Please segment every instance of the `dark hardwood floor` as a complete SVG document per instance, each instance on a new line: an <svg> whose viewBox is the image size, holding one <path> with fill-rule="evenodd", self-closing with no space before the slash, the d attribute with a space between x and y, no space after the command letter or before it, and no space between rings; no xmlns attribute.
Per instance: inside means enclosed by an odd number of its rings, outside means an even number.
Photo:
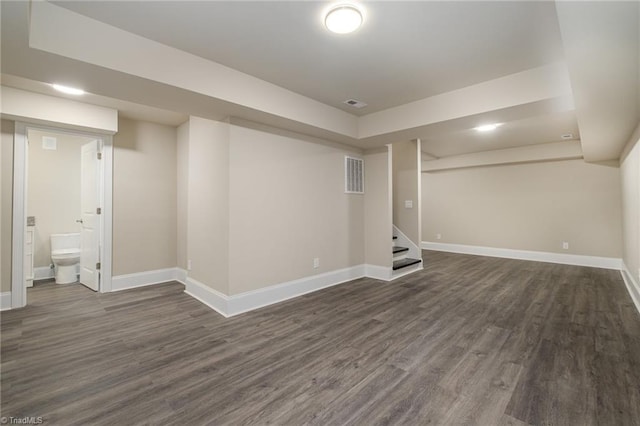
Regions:
<svg viewBox="0 0 640 426"><path fill-rule="evenodd" d="M79 285L42 284L29 290L29 307L1 313L1 416L44 416L44 424L77 425L264 425L376 425L380 424L435 425L640 425L640 318L617 271L424 251L425 270L390 283L364 278L226 320L183 292L183 286L177 282L110 294L97 294Z"/></svg>

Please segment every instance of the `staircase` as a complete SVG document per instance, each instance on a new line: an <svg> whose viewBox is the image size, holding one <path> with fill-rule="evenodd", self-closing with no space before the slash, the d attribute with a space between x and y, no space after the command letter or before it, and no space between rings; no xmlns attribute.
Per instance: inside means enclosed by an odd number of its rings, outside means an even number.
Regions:
<svg viewBox="0 0 640 426"><path fill-rule="evenodd" d="M393 245L392 249L393 257L393 264L392 268L395 275L396 271L401 272L406 272L401 270L415 265L417 266L421 266L422 260L420 259L411 258L407 257L408 251L409 253L409 248L396 245L396 242L398 238L397 236L393 236Z"/></svg>

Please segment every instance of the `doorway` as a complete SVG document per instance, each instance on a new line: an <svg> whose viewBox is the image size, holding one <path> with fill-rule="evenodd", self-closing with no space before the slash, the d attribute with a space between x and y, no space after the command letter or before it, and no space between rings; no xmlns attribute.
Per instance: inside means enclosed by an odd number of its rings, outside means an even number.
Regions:
<svg viewBox="0 0 640 426"><path fill-rule="evenodd" d="M112 136L16 122L14 140L13 242L12 277L12 308L22 307L27 304L27 288L34 279L59 278L61 283L78 281L95 291L106 292L111 291L112 155ZM52 256L51 250L55 241L56 256Z"/></svg>

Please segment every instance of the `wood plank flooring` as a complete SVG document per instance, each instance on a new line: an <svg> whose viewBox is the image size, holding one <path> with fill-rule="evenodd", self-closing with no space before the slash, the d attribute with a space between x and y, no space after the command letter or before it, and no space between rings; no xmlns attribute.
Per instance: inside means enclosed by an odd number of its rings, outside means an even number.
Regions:
<svg viewBox="0 0 640 426"><path fill-rule="evenodd" d="M28 292L29 307L1 313L1 416L43 416L46 425L426 425L640 425L640 318L617 271L424 251L425 270L390 283L367 279L357 280L226 320L183 292L182 284L170 283L110 294L97 294L79 285L38 284Z"/></svg>

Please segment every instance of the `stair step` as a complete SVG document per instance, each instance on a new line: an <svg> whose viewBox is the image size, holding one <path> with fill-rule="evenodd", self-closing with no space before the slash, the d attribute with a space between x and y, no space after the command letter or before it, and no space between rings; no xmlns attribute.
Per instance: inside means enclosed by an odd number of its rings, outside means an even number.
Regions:
<svg viewBox="0 0 640 426"><path fill-rule="evenodd" d="M413 265L417 264L421 262L421 259L418 259L406 258L401 260L395 261L393 263L393 270L396 270L404 268Z"/></svg>
<svg viewBox="0 0 640 426"><path fill-rule="evenodd" d="M394 246L393 249L393 254L395 254L407 251L409 250L409 248L397 246Z"/></svg>

